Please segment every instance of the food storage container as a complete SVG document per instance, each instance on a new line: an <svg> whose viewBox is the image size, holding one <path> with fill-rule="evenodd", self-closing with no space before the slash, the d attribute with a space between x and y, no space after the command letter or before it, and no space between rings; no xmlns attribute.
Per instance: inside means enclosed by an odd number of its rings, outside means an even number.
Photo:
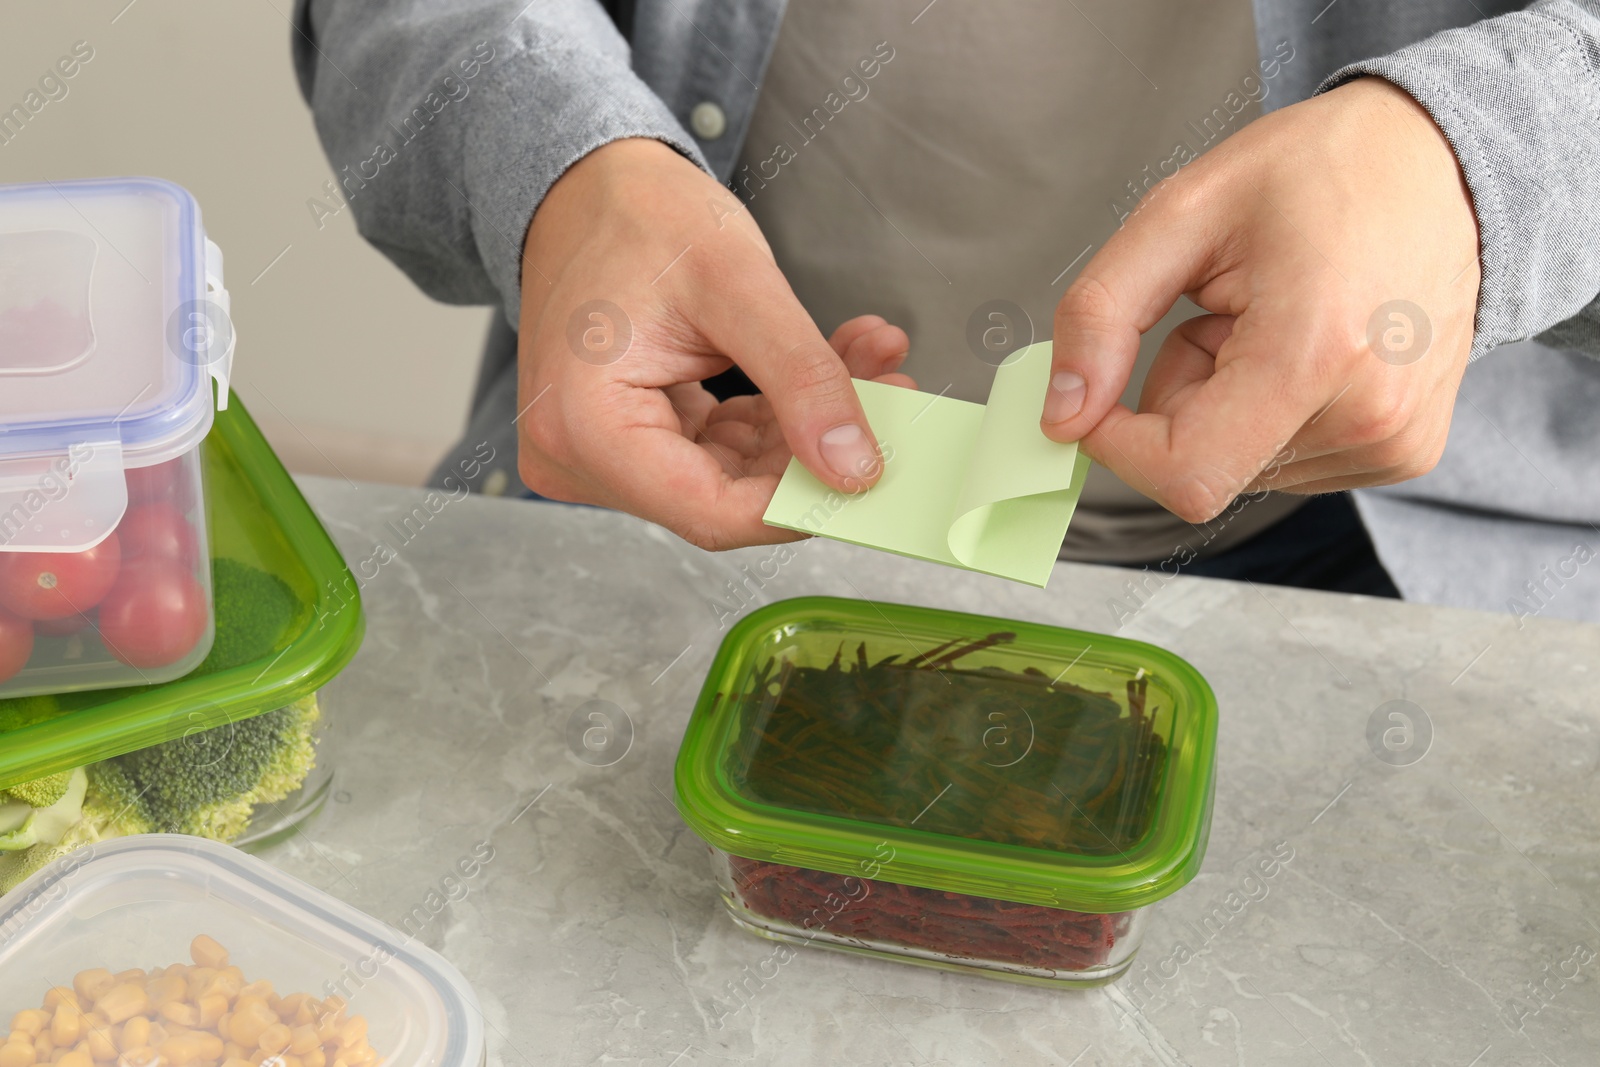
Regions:
<svg viewBox="0 0 1600 1067"><path fill-rule="evenodd" d="M1143 935L1148 908L1192 879L1204 855L1211 815L1216 713L1213 692L1189 663L1155 646L1122 638L919 607L817 597L782 601L759 609L734 626L722 642L688 726L675 768L676 803L687 824L711 846L714 873L733 920L767 937L1049 985L1090 985L1112 980L1127 969Z"/></svg>
<svg viewBox="0 0 1600 1067"><path fill-rule="evenodd" d="M196 201L181 187L151 178L0 186L0 697L158 683L183 675L205 659L214 633L203 477L197 449L213 421L213 378L225 401L234 347L220 251L206 238Z"/></svg>
<svg viewBox="0 0 1600 1067"><path fill-rule="evenodd" d="M321 806L330 792L333 761L322 733L328 716L322 689L356 653L365 626L356 581L316 517L236 397L217 417L202 449L216 604L216 639L205 660L186 676L160 685L0 699L0 893L75 845L136 832L180 832L240 843L263 843L284 836Z"/></svg>
<svg viewBox="0 0 1600 1067"><path fill-rule="evenodd" d="M51 865L0 902L0 1018L21 1020L53 1041L59 1023L73 1043L84 1041L96 1062L142 1065L218 1062L227 1042L240 1046L227 1054L252 1062L305 1063L320 1053L324 1062L370 1067L481 1067L485 1058L485 1023L474 992L457 969L432 950L334 898L234 849L196 838L153 835L84 847ZM38 1040L15 1025L0 1050ZM48 1026L37 1013L47 1005Z"/></svg>

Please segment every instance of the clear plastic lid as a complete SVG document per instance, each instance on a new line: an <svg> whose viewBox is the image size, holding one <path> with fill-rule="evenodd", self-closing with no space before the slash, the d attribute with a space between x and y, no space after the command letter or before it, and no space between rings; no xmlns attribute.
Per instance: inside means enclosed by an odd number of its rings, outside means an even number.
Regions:
<svg viewBox="0 0 1600 1067"><path fill-rule="evenodd" d="M235 345L220 250L205 237L198 205L185 189L160 179L132 178L0 186L0 516L49 514L49 522L12 523L25 528L0 538L0 550L80 551L97 543L115 526L127 504L121 471L167 461L194 448L212 424L214 378L224 403Z"/></svg>
<svg viewBox="0 0 1600 1067"><path fill-rule="evenodd" d="M320 998L336 995L348 1002L349 1013L367 1019L367 1039L385 1067L480 1067L486 1055L484 1020L474 993L460 973L440 955L386 925L240 851L202 839L173 835L147 835L88 846L51 865L0 900L0 1016L38 1006L51 986L72 986L75 974L98 967L115 972L188 962L190 943L205 934L225 947L248 981L269 980L279 994L304 993Z"/></svg>

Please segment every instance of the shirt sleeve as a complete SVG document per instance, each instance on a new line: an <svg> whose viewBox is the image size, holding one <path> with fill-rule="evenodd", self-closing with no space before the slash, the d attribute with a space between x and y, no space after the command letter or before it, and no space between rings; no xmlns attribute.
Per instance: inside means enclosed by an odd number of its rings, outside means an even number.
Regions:
<svg viewBox="0 0 1600 1067"><path fill-rule="evenodd" d="M1520 11L1437 34L1393 53L1345 66L1322 83L1319 93L1363 75L1379 76L1406 91L1429 112L1448 140L1463 171L1479 225L1482 275L1473 352L1475 357L1495 345L1535 336L1600 353L1597 300L1600 288L1600 98L1600 0L1542 0Z"/></svg>
<svg viewBox="0 0 1600 1067"><path fill-rule="evenodd" d="M296 75L333 168L338 200L346 200L361 233L430 295L447 303L500 303L514 325L520 304L522 245L534 212L554 182L577 160L604 144L627 137L657 138L705 168L701 152L666 105L631 69L629 48L595 0L298 0L291 39Z"/></svg>

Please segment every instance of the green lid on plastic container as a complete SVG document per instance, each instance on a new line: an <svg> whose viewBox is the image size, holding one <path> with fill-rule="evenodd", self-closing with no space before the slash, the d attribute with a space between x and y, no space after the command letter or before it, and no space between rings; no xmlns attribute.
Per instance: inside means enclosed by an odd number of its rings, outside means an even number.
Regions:
<svg viewBox="0 0 1600 1067"><path fill-rule="evenodd" d="M286 623L279 619L267 653L222 669L209 669L226 650L213 649L213 658L184 678L158 685L0 700L0 789L281 708L317 691L350 661L360 644L365 625L356 584L338 550L236 396L225 411L219 411L202 449L212 559L232 560L278 577L294 595L299 609Z"/></svg>
<svg viewBox="0 0 1600 1067"><path fill-rule="evenodd" d="M675 770L677 806L690 827L711 844L736 856L953 892L1090 912L1127 912L1165 897L1192 879L1203 858L1211 817L1217 708L1210 686L1186 661L1155 646L1123 638L919 607L814 597L781 601L753 612L730 631L717 654L687 729Z"/></svg>

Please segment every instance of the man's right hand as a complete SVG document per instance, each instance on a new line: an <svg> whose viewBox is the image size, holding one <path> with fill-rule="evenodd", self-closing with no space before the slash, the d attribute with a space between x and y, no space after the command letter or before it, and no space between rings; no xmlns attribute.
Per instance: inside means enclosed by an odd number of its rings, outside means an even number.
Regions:
<svg viewBox="0 0 1600 1067"><path fill-rule="evenodd" d="M852 319L825 340L787 284L757 226L737 198L673 149L652 139L626 139L600 147L573 165L552 187L534 217L525 240L519 334L519 472L531 490L554 499L595 504L634 513L710 550L790 540L799 535L762 524L761 517L792 453L823 482L843 492L861 491L882 474L878 447L850 381L853 376L915 387L898 369L908 350L907 334L874 315ZM737 363L763 393L719 402L699 384Z"/></svg>

